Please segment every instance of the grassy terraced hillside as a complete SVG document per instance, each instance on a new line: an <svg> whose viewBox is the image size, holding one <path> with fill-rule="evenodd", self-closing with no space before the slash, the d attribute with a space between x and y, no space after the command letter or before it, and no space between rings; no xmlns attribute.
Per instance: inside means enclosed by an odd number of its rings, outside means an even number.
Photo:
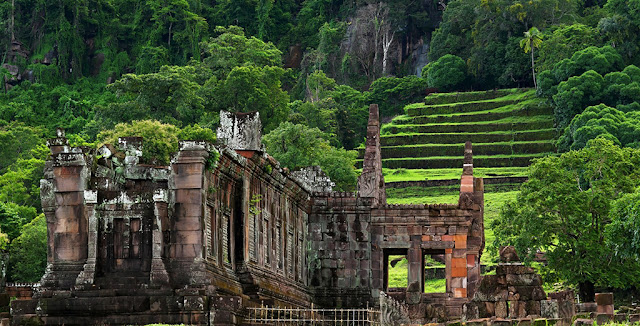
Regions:
<svg viewBox="0 0 640 326"><path fill-rule="evenodd" d="M442 93L427 96L424 103L409 104L405 108L405 114L394 118L391 122L382 126L381 133L383 172L387 183L410 181L439 180L459 180L462 170L464 144L468 139L473 143L474 163L474 176L489 178L514 177L525 177L532 159L546 156L555 152L555 132L552 108L543 100L536 97L534 90L504 89L480 92ZM387 188L388 202L400 204L419 203L457 203L460 186ZM518 184L485 184L485 233L487 245L494 239L490 224L506 201L514 199L518 192ZM483 263L490 263L497 258L486 254L482 256ZM359 148L361 156L365 148Z"/></svg>
<svg viewBox="0 0 640 326"><path fill-rule="evenodd" d="M389 169L431 169L460 168L465 141L472 140L474 155L474 167L483 168L498 168L527 167L533 158L542 157L555 151L555 132L552 108L542 100L536 97L534 90L508 89L482 92L432 94L425 99L425 103L410 104L405 107L405 114L394 118L390 123L382 126L381 135L383 166ZM362 154L365 148L360 148Z"/></svg>

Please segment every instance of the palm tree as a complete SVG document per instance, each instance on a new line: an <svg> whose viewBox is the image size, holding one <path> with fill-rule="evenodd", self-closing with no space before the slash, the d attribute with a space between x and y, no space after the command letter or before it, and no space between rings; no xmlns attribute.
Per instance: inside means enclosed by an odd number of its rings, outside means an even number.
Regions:
<svg viewBox="0 0 640 326"><path fill-rule="evenodd" d="M535 73L534 58L534 49L539 48L542 43L543 36L540 32L535 26L528 30L530 31L524 32L524 38L520 42L520 47L523 48L525 53L531 52L531 61L533 78L534 86L537 90L537 85Z"/></svg>

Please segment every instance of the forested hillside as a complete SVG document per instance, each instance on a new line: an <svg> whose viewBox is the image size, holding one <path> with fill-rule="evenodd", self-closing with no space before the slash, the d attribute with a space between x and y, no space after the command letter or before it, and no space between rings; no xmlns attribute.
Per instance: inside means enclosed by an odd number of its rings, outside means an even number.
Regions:
<svg viewBox="0 0 640 326"><path fill-rule="evenodd" d="M637 147L640 136L640 70L639 65L640 0L399 0L395 1L295 0L231 0L211 1L189 0L140 1L122 0L11 0L0 3L0 72L2 88L0 95L0 228L5 235L1 241L9 252L9 279L24 281L38 280L44 268L46 229L39 198L39 182L48 152L45 143L58 127L65 128L72 145L96 146L127 135L145 135L146 163L166 164L180 139L214 139L220 110L261 112L267 151L291 170L317 163L331 176L341 191L355 189L357 148L364 139L368 104L377 103L385 120L404 114L404 107L412 103L423 103L427 93L505 88L534 88L526 95L553 109L559 151L578 150L600 135L618 146ZM418 112L425 120L409 127L400 116L386 130L393 134L452 127L435 124L434 112ZM452 123L462 123L456 112L446 112ZM538 129L549 129L553 123L547 116ZM606 198L611 201L623 196L621 192ZM415 110L429 106L415 104Z"/></svg>

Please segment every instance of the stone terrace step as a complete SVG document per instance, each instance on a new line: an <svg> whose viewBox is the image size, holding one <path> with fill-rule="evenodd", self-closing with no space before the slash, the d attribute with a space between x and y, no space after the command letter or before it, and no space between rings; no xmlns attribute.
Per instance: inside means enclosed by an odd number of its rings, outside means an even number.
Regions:
<svg viewBox="0 0 640 326"><path fill-rule="evenodd" d="M451 168L460 167L462 160L462 156L455 156L451 157L433 157L411 158L390 158L381 160L384 168L426 169L441 168ZM530 165L532 159L551 155L554 153L539 153L533 154L512 155L507 157L498 156L474 156L474 167L524 167ZM361 168L362 162L358 161L356 167Z"/></svg>
<svg viewBox="0 0 640 326"><path fill-rule="evenodd" d="M140 287L140 286L149 284L149 275L142 273L114 273L107 276L97 277L95 281L96 285L103 289L134 289ZM117 282L112 281L117 279Z"/></svg>
<svg viewBox="0 0 640 326"><path fill-rule="evenodd" d="M552 119L538 121L510 123L506 122L502 123L498 122L494 123L470 123L448 124L407 125L402 125L398 126L394 125L388 125L383 128L384 132L393 134L404 133L451 133L474 132L510 131L520 131L553 128L554 123Z"/></svg>
<svg viewBox="0 0 640 326"><path fill-rule="evenodd" d="M382 158L426 157L435 156L453 156L458 155L462 156L464 152L464 143L456 144L441 144L394 146L388 146L382 147ZM474 155L497 155L526 154L545 153L555 151L555 142L550 141L522 142L486 143L481 143L473 144L473 149ZM364 149L359 149L359 156L362 157Z"/></svg>
<svg viewBox="0 0 640 326"><path fill-rule="evenodd" d="M407 115L412 116L430 115L439 114L451 114L467 112L482 111L494 109L519 102L515 100L497 99L492 100L476 101L470 102L447 104L435 105L413 104L404 108Z"/></svg>
<svg viewBox="0 0 640 326"><path fill-rule="evenodd" d="M451 133L420 133L397 135L381 135L381 146L387 146L411 145L420 144L452 144L463 143L470 140L474 143L509 142L512 141L543 141L553 139L556 133L555 129L551 128L547 129L523 131L517 132L481 132L471 133L467 132Z"/></svg>
<svg viewBox="0 0 640 326"><path fill-rule="evenodd" d="M431 94L425 98L425 104L443 104L464 102L482 100L492 99L500 97L518 93L524 91L520 89L498 89L498 90L467 92L441 93L435 93Z"/></svg>
<svg viewBox="0 0 640 326"><path fill-rule="evenodd" d="M539 106L527 106L510 110L501 111L493 110L487 110L451 115L440 115L436 114L432 115L410 116L405 116L405 115L397 117L391 122L392 125L415 124L444 123L451 123L474 122L497 120L514 116L537 116L542 115L551 117L553 113L552 108L548 106Z"/></svg>

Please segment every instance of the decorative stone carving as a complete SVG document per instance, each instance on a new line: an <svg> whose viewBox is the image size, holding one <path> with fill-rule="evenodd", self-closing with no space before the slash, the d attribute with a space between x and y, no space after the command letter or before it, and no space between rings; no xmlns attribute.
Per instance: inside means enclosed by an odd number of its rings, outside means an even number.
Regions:
<svg viewBox="0 0 640 326"><path fill-rule="evenodd" d="M220 111L220 126L217 130L217 138L220 143L225 145L234 150L253 151L263 151L261 141L262 131L262 127L260 119L259 112L241 113L236 113L225 111Z"/></svg>
<svg viewBox="0 0 640 326"><path fill-rule="evenodd" d="M310 192L331 192L335 184L322 170L319 166L310 166L297 171L292 172L291 176L299 181L302 185L306 189Z"/></svg>
<svg viewBox="0 0 640 326"><path fill-rule="evenodd" d="M369 119L367 129L367 133L362 173L358 179L358 196L362 198L372 198L374 206L386 204L386 193L384 183L384 178L382 174L382 167L380 137L380 126L378 104L371 104L369 110Z"/></svg>
<svg viewBox="0 0 640 326"><path fill-rule="evenodd" d="M388 325L392 326L399 325L407 325L412 323L409 317L409 311L407 306L395 300L384 292L381 291L380 294L379 301L381 313L380 321L382 325Z"/></svg>

